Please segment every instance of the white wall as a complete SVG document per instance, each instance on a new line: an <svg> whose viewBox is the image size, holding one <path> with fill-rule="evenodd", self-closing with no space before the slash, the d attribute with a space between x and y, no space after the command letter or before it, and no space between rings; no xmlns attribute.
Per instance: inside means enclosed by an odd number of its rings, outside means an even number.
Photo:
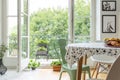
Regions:
<svg viewBox="0 0 120 80"><path fill-rule="evenodd" d="M96 8L96 16L97 14L96 19L96 27L99 27L97 29L96 35L98 38L98 39L103 41L105 39L103 38L110 37L115 37L120 38L120 0L109 0L112 1L116 1L116 11L102 11L101 7L102 8L101 6L102 2L102 1L106 1L107 0L97 0L97 5L100 9ZM102 15L116 15L116 33L102 33ZM99 32L100 30L100 34L98 33L97 32ZM99 6L98 4L99 2L100 4ZM98 12L100 13L97 13Z"/></svg>
<svg viewBox="0 0 120 80"><path fill-rule="evenodd" d="M1 8L2 10L2 0L0 0L0 43L1 41L1 29L2 25L1 27L1 22L2 18L1 20L2 13Z"/></svg>
<svg viewBox="0 0 120 80"><path fill-rule="evenodd" d="M102 41L105 39L103 38L110 37L115 37L120 38L120 0L110 0L112 1L116 1L116 3L117 7L116 5L117 10L115 11L102 11L102 5L101 7L102 1L108 1L106 0L96 0L96 7L94 7L95 13L94 17L95 15L95 19L93 20L95 27L94 27L96 30L96 36L95 34L96 38L96 41ZM116 15L116 33L102 33L102 15ZM94 64L90 58L88 60L88 65L93 66L94 66L95 62Z"/></svg>

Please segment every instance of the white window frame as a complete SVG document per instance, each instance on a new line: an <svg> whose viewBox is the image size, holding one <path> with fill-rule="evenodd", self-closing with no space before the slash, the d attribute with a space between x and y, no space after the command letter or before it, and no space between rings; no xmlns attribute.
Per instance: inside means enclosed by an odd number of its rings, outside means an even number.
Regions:
<svg viewBox="0 0 120 80"><path fill-rule="evenodd" d="M75 38L74 31L74 0L69 0L68 13L68 35L69 43L73 43ZM96 0L91 0L91 4L90 15L90 41L93 42L94 42L96 37L95 38L96 34L94 33L96 33L95 30L96 32L95 23L95 15L96 17L95 12L96 14L95 9Z"/></svg>

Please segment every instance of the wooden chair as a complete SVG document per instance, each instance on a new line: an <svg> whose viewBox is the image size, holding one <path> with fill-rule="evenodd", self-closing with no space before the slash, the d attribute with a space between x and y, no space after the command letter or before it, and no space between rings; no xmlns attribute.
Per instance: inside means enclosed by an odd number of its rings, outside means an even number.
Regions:
<svg viewBox="0 0 120 80"><path fill-rule="evenodd" d="M99 73L100 72L98 71L103 72L109 71L109 70L111 66L111 64L113 64L116 58L114 57L103 54L104 55L95 55L91 56L92 61L96 62L96 65L94 70L92 74L92 79L95 74L96 71L96 75L95 78L97 78L97 77ZM100 70L101 67L102 70L101 71Z"/></svg>
<svg viewBox="0 0 120 80"><path fill-rule="evenodd" d="M106 80L120 80L120 54L118 57L112 65L110 70L109 71L109 72L107 76ZM89 80L103 80L101 79L86 79Z"/></svg>

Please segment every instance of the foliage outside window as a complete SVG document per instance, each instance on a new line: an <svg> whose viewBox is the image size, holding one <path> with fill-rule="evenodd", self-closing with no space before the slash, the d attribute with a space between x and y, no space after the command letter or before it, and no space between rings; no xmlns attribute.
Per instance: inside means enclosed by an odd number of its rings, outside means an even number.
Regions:
<svg viewBox="0 0 120 80"><path fill-rule="evenodd" d="M75 31L74 29L75 35L75 42L86 42L90 41L90 1L92 0L75 0L74 11L74 27Z"/></svg>
<svg viewBox="0 0 120 80"><path fill-rule="evenodd" d="M17 33L16 32L12 32L9 37L9 55L13 56L17 56L17 48L18 50L17 45Z"/></svg>
<svg viewBox="0 0 120 80"><path fill-rule="evenodd" d="M58 9L50 8L42 8L44 9L39 9L39 10L35 12L30 15L30 58L35 58L35 57L37 46L36 40L43 40L41 39L48 40L49 42L48 44L49 48L49 52L50 58L57 58L55 54L54 48L53 45L58 38L63 38L67 39L68 37L68 8L56 8ZM90 39L90 7L90 0L75 0L74 13L75 22L74 20L75 34L75 41L78 42L89 41ZM12 52L13 49L17 49L17 37L16 33L11 33L9 37L10 41L9 42L9 47L10 47L9 51ZM23 28L23 31L22 33L25 34L24 31L27 28ZM23 45L27 42L25 41L24 41Z"/></svg>
<svg viewBox="0 0 120 80"><path fill-rule="evenodd" d="M60 9L53 9L49 8L47 9L40 9L40 10L33 13L30 18L30 35L31 33L30 43L31 57L32 57L34 53L35 55L35 51L34 49L36 44L32 43L33 41L34 43L35 39L48 39L50 41L49 44L49 48L50 48L49 52L50 58L58 58L55 55L54 49L53 47L53 43L55 43L54 41L58 38L63 38L67 39L68 35L68 8L62 9L58 8ZM75 20L74 24L75 28L75 41L78 42L82 41L86 41L90 40L90 10L90 4L89 2L90 0L86 2L85 0L75 0L75 11L74 16Z"/></svg>
<svg viewBox="0 0 120 80"><path fill-rule="evenodd" d="M43 45L42 47L40 47L36 50L41 51L47 51L47 47L46 49Z"/></svg>
<svg viewBox="0 0 120 80"><path fill-rule="evenodd" d="M35 55L36 52L35 52L37 43L32 43L34 42L38 42L35 40L48 40L49 42L48 46L49 48L49 52L50 58L56 58L56 56L54 52L53 44L55 40L55 39L60 38L67 38L68 32L67 33L68 29L67 31L68 26L67 22L68 18L67 13L67 9L42 9L32 14L30 18L30 36L31 34L30 39L30 46L31 54L30 52L31 57Z"/></svg>

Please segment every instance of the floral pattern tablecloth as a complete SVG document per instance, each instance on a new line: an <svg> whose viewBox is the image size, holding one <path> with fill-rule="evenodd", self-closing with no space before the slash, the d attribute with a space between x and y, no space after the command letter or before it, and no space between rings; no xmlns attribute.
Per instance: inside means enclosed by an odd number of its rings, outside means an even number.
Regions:
<svg viewBox="0 0 120 80"><path fill-rule="evenodd" d="M68 64L71 66L82 56L87 55L89 57L95 54L108 54L106 55L117 57L120 53L120 48L108 47L106 47L104 43L72 43L74 44L69 44L66 46L66 50L67 52L65 58Z"/></svg>

